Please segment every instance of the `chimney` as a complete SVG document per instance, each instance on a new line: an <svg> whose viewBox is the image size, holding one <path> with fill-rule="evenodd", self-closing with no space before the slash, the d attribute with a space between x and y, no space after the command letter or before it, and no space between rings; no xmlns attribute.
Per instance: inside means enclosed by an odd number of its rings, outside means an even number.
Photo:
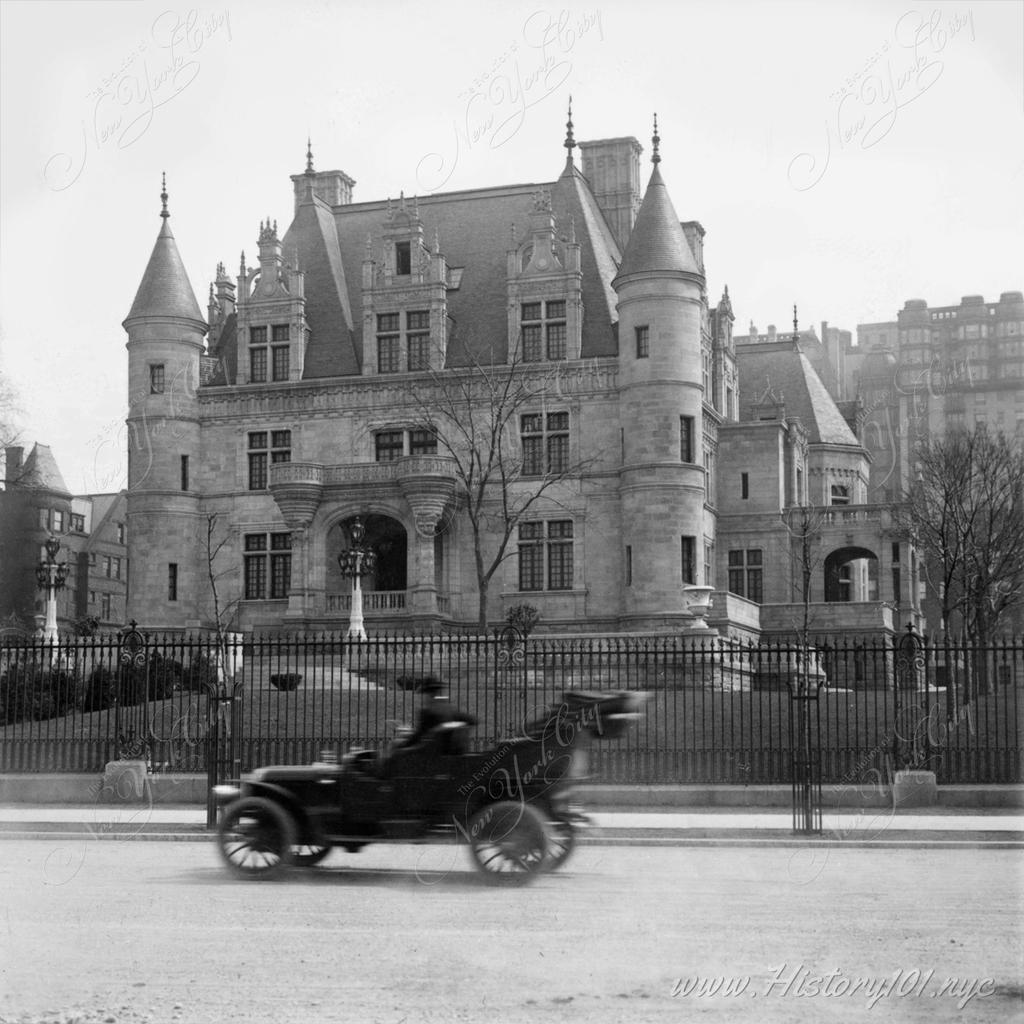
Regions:
<svg viewBox="0 0 1024 1024"><path fill-rule="evenodd" d="M643 150L635 137L623 137L579 143L584 175L621 251L625 249L641 203L640 156Z"/></svg>
<svg viewBox="0 0 1024 1024"><path fill-rule="evenodd" d="M24 449L20 446L11 446L5 448L5 473L6 481L8 485L16 483L21 474L23 465Z"/></svg>

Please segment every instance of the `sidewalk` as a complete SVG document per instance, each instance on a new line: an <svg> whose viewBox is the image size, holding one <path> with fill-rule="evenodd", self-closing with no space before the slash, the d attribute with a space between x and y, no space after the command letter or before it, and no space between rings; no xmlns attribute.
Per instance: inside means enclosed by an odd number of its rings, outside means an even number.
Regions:
<svg viewBox="0 0 1024 1024"><path fill-rule="evenodd" d="M935 808L893 811L890 807L824 811L821 836L794 835L789 809L745 810L697 807L631 811L603 809L592 813L593 826L582 833L581 841L588 844L683 845L737 843L770 843L775 846L825 842L877 846L994 844L1003 847L1024 847L1024 814L1014 810L995 810L984 813ZM23 805L0 805L0 839L73 837L87 839L128 839L209 841L213 834L205 829L206 809L195 805Z"/></svg>

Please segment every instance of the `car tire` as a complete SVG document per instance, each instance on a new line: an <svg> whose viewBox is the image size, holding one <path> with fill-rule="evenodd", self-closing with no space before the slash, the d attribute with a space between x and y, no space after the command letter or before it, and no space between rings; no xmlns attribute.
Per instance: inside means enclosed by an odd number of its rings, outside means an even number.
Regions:
<svg viewBox="0 0 1024 1024"><path fill-rule="evenodd" d="M475 865L491 883L498 885L524 885L532 881L544 869L549 847L549 837L544 818L533 806L513 801L502 801L482 807L469 819L467 831L471 855Z"/></svg>
<svg viewBox="0 0 1024 1024"><path fill-rule="evenodd" d="M292 850L295 845L295 826L291 815L274 801L261 797L246 797L233 802L223 810L218 828L218 843L221 856L231 871L239 878L264 880L276 877L291 861Z"/></svg>

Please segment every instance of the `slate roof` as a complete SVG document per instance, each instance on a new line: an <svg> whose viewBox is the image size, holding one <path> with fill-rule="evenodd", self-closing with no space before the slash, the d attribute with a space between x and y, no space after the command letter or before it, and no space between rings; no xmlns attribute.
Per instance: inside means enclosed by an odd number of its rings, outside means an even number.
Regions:
<svg viewBox="0 0 1024 1024"><path fill-rule="evenodd" d="M736 349L739 374L740 404L740 421L757 420L755 405L768 389L784 401L786 417L799 417L811 443L835 444L860 447L860 443L855 436L805 354L795 349L790 341L739 345Z"/></svg>
<svg viewBox="0 0 1024 1024"><path fill-rule="evenodd" d="M18 480L28 486L41 490L45 490L70 497L71 493L64 480L49 446L36 443L22 467Z"/></svg>
<svg viewBox="0 0 1024 1024"><path fill-rule="evenodd" d="M449 365L505 360L507 352L507 252L511 246L511 226L520 242L530 237L529 216L537 189L549 191L558 236L568 235L570 214L581 250L583 304L582 353L583 358L616 353L615 295L609 284L621 256L584 176L569 166L557 181L470 190L419 197L417 201L425 242L431 245L436 231L449 268L464 268L459 289L448 292L448 311L454 330L449 345ZM359 374L362 360L362 267L368 234L378 259L388 205L382 201L331 206L309 196L300 206L282 241L285 253L297 248L300 269L306 274L307 318L312 333L306 355L304 378Z"/></svg>
<svg viewBox="0 0 1024 1024"><path fill-rule="evenodd" d="M187 318L205 323L184 267L169 225L169 217L165 216L147 266L127 319L138 316L173 316Z"/></svg>
<svg viewBox="0 0 1024 1024"><path fill-rule="evenodd" d="M700 272L689 246L661 175L659 165L655 164L635 223L618 269L618 277L623 278L631 274L645 272L684 272L700 276Z"/></svg>

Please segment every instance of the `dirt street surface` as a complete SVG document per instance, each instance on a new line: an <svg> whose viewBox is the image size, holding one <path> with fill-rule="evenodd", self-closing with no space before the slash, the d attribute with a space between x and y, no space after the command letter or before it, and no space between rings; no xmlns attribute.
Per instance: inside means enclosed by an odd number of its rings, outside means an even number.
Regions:
<svg viewBox="0 0 1024 1024"><path fill-rule="evenodd" d="M39 1024L227 1024L521 1022L746 1021L771 1022L871 1021L992 1022L1022 1019L1022 864L1018 850L786 848L583 847L563 870L522 889L503 890L484 885L471 870L464 848L373 846L355 856L334 851L323 866L271 883L237 882L222 868L211 843L61 840L0 843L0 1021Z"/></svg>

